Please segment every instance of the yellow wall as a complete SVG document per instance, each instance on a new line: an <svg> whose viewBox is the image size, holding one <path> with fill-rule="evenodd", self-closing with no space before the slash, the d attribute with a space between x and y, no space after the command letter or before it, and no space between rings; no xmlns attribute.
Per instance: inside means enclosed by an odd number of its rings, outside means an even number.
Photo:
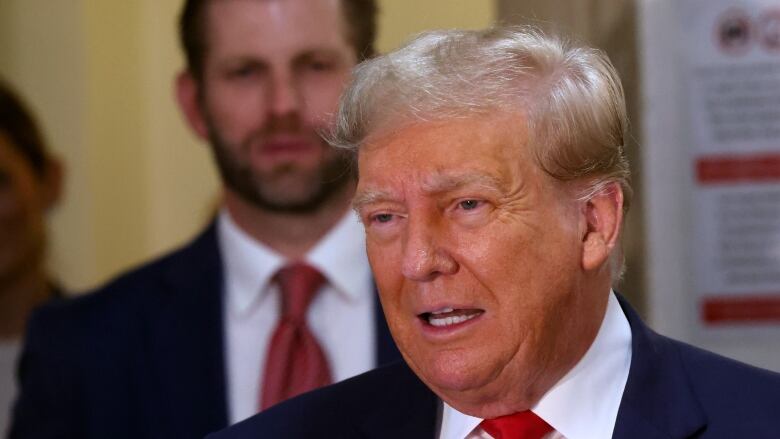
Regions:
<svg viewBox="0 0 780 439"><path fill-rule="evenodd" d="M51 216L51 268L68 289L79 290L93 287L119 272L185 241L206 224L218 193L218 183L206 145L200 144L186 127L173 99L172 82L182 62L176 38L176 19L181 0L1 0L0 5L0 74L16 86L37 114L54 151L64 159L68 170L66 195L60 208ZM493 0L381 0L379 48L382 52L394 48L412 34L428 28L482 27L491 23L495 15Z"/></svg>
<svg viewBox="0 0 780 439"><path fill-rule="evenodd" d="M147 181L142 175L147 163L148 145L145 141L144 101L141 94L144 88L140 75L143 65L139 61L141 48L137 36L139 24L138 8L135 2L94 2L84 3L86 53L87 51L85 131L88 154L85 159L91 174L91 184L84 193L92 198L93 208L91 212L97 259L94 261L98 275L131 262L147 250L146 236L148 225L145 213L149 197Z"/></svg>
<svg viewBox="0 0 780 439"><path fill-rule="evenodd" d="M88 161L90 155L87 143L86 109L87 103L87 73L84 17L81 5L74 1L26 0L2 0L0 4L0 75L17 87L37 116L54 152L64 159L68 175L63 204L51 214L51 264L67 285L80 284L98 276L95 242L98 237L93 233L95 222L92 213L94 205L91 194L92 170Z"/></svg>

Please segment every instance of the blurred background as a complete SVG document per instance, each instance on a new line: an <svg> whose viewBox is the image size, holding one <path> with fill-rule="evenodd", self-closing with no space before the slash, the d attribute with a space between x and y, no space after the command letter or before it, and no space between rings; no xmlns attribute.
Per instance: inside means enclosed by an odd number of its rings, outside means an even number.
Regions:
<svg viewBox="0 0 780 439"><path fill-rule="evenodd" d="M633 167L635 199L627 220L624 244L628 266L625 280L618 287L659 332L780 372L780 202L778 197L780 136L769 136L746 151L769 157L758 185L749 170L705 185L697 167L709 156L700 143L708 121L721 113L699 122L694 111L703 98L695 93L706 67L756 65L768 68L760 79L744 79L764 88L754 94L776 96L764 114L767 129L780 125L780 72L780 52L772 43L772 29L780 33L780 22L770 20L780 8L778 1L615 0L382 0L381 4L379 51L390 50L421 30L435 28L481 28L496 22L531 23L563 30L607 51L623 78L632 121L629 154ZM93 0L1 0L0 5L0 75L22 95L36 115L52 151L64 161L67 176L63 201L49 217L49 266L54 278L72 295L95 287L122 271L185 242L210 220L218 193L217 176L206 149L187 128L173 98L173 77L184 64L175 37L180 0L97 1ZM776 201L762 204L770 216L757 238L765 244L760 263L763 282L749 282L750 271L737 281L716 282L728 254L715 254L733 241L712 248L712 241L726 232L739 241L742 232L711 225L720 210L734 206L713 205L712 197L760 194ZM722 59L696 44L719 46L753 34L755 26L742 29L739 12L767 28L765 50ZM741 142L728 141L718 153L736 157L745 153L745 135ZM702 93L733 83L708 81ZM738 161L719 165L728 169L750 166ZM750 217L750 205L740 211ZM729 78L741 76L736 69Z"/></svg>

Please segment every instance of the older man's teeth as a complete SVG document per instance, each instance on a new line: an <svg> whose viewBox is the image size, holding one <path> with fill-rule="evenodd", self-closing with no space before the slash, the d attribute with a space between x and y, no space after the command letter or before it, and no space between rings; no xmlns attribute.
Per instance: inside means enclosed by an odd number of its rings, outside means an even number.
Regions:
<svg viewBox="0 0 780 439"><path fill-rule="evenodd" d="M428 320L429 324L436 327L443 327L461 323L471 319L477 316L478 314L459 315L443 317L436 317L436 314L441 314L437 312L438 313L430 313ZM453 312L451 310L447 312Z"/></svg>

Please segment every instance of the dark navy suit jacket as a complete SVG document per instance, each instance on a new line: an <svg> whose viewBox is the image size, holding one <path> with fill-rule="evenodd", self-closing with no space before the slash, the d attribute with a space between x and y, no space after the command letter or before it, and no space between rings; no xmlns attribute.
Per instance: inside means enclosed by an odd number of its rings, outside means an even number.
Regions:
<svg viewBox="0 0 780 439"><path fill-rule="evenodd" d="M228 414L225 377L222 310L223 269L214 224L190 245L159 260L122 276L96 293L48 305L35 312L30 322L19 366L20 396L15 408L10 438L198 438L228 425ZM387 329L378 301L376 308L377 364L384 364L400 357Z"/></svg>
<svg viewBox="0 0 780 439"><path fill-rule="evenodd" d="M622 439L743 438L780 438L780 375L742 364L659 335L647 328L622 298L621 304L632 329L632 357L629 375L620 406L613 437ZM402 361L343 382L290 400L217 434L211 435L208 439L279 438L297 439L321 437L336 438L386 438L435 439L438 433L439 400Z"/></svg>

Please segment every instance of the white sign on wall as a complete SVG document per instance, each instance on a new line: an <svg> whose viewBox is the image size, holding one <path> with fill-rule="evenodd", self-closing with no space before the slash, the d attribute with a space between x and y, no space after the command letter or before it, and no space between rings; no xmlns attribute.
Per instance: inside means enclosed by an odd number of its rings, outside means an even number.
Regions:
<svg viewBox="0 0 780 439"><path fill-rule="evenodd" d="M686 0L679 3L683 43L678 49L685 89L687 122L691 128L690 149L693 200L690 204L693 229L690 235L693 254L693 281L699 301L700 320L705 326L750 325L780 325L780 2L768 0L735 1L721 0Z"/></svg>

